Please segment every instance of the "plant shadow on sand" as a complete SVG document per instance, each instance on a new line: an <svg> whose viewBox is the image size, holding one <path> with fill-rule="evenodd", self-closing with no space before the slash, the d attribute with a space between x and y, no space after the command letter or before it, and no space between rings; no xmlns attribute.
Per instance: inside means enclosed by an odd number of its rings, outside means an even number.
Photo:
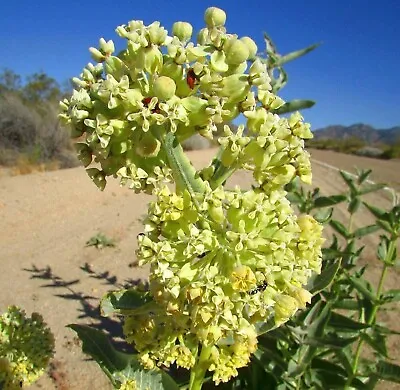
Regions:
<svg viewBox="0 0 400 390"><path fill-rule="evenodd" d="M55 274L50 266L39 268L32 263L31 269L23 268L24 271L31 273L31 279L39 279L49 282L39 287L57 289L63 292L54 294L54 296L64 299L77 301L81 306L77 309L79 313L77 318L81 323L102 331L108 334L110 340L114 347L121 351L128 352L133 352L133 347L124 341L121 320L117 318L103 317L100 312L100 308L98 304L99 298L85 293L79 290L80 279L66 280ZM148 290L148 282L141 279L126 279L123 283L119 282L115 275L111 275L109 271L99 272L94 271L88 263L80 267L81 271L87 274L92 278L103 281L103 285L107 285L113 290L118 290L127 288L140 285L141 289Z"/></svg>

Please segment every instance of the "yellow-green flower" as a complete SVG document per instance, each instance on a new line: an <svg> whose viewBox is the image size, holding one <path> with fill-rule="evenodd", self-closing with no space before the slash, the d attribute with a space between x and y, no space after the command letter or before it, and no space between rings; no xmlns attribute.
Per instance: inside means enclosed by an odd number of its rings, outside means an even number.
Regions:
<svg viewBox="0 0 400 390"><path fill-rule="evenodd" d="M10 306L6 312L0 316L0 387L6 389L19 389L36 381L44 372L48 365L50 360L54 353L54 339L51 332L44 322L42 317L37 313L33 313L31 318L27 317L24 311L15 306Z"/></svg>

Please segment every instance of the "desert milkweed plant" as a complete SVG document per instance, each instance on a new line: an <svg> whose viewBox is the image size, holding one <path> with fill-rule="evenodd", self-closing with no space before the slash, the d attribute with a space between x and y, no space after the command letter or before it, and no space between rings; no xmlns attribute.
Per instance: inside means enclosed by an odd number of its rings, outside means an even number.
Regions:
<svg viewBox="0 0 400 390"><path fill-rule="evenodd" d="M305 53L301 51L289 58L273 55L275 49L269 44L268 60L257 56L258 49L253 39L228 32L225 27L226 13L212 6L205 11L205 28L199 31L196 43L192 42L193 28L188 22L174 22L171 34L157 21L147 26L140 21L132 21L116 28L116 33L126 41L126 48L116 54L113 41L100 38L99 47L89 49L96 64L87 64L79 78L73 78L76 88L70 98L62 101L60 118L71 127L78 155L93 182L103 191L109 177L117 178L135 191L154 195L155 200L150 203L142 232L138 237L137 255L141 263L150 265L149 292L131 289L107 293L102 302L103 315L118 313L123 317L125 338L137 351L131 355L115 351L103 335L87 327L72 325L84 342L83 349L95 357L117 389L179 388L166 371L173 365L190 371L190 377L184 386L192 390L200 389L209 374L216 385L236 377L240 368L248 365L257 348L258 336L282 325L311 301L312 294L306 287L311 277L321 272L322 225L309 215L297 216L284 188L296 178L311 184L310 156L304 147L304 140L313 137L309 126L298 112L284 118L281 114L312 105L309 101L285 102L275 94L284 83L282 77L275 80L272 69ZM182 147L182 142L197 134L219 143L219 151L209 165L196 171ZM233 174L242 170L250 172L253 178L252 189L230 188L225 184ZM234 119L242 122L235 132L229 125ZM218 126L223 126L223 132L216 136Z"/></svg>

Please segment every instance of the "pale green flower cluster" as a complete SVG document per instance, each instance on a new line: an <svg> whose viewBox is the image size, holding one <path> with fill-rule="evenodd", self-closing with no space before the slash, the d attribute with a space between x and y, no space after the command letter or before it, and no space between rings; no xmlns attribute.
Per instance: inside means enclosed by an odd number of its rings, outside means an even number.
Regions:
<svg viewBox="0 0 400 390"><path fill-rule="evenodd" d="M251 38L228 34L224 28L225 12L212 7L205 17L208 26L198 33L197 45L189 41L192 34L192 26L184 21L173 24L172 37L157 21L146 27L141 21L132 21L115 29L119 36L127 39L127 48L114 56L114 42L101 39L99 49L91 48L92 56L99 64L88 64L79 78L73 78L77 88L70 98L60 103L63 111L60 118L71 126L73 137L81 137L76 145L79 158L85 166L96 164L86 171L100 189L106 186L106 176L118 176L135 190L150 192L158 183L169 178L165 152L160 146L166 133L173 132L182 141L197 133L209 138L213 137L218 124L234 119L242 112L247 121L246 126L254 137L243 137L241 131L233 135L228 126L219 141L225 148L222 160L224 165L252 169L258 183L269 187L287 183L298 174L305 182L310 182L311 172L308 154L304 150L303 139L312 137L308 124L303 123L300 114L295 114L290 119L281 118L272 112L284 104L283 100L272 93L266 65L256 58L257 46Z"/></svg>
<svg viewBox="0 0 400 390"><path fill-rule="evenodd" d="M177 365L189 369L195 367L205 357L215 383L224 382L237 375L237 369L246 365L257 347L257 325L270 319L278 326L286 321L311 300L311 294L303 288L312 274L321 268L321 226L310 216L297 217L286 197L285 186L297 177L307 183L312 182L309 155L304 149L304 139L313 137L309 127L298 112L285 119L276 113L285 102L273 93L266 65L257 55L257 46L251 38L228 33L224 27L226 16L224 11L212 6L205 11L206 26L197 34L197 43L190 42L194 30L188 22L178 22L173 25L171 36L157 21L146 27L141 21L132 21L115 29L117 34L126 40L128 47L114 56L114 42L101 39L99 47L89 49L98 65L89 64L74 81L77 86L70 99L63 100L61 118L72 127L74 137L80 137L77 145L78 155L95 183L104 190L107 176L115 176L135 190L153 193L157 199L150 205L144 233L139 236L138 255L142 263L150 263L150 291L154 300L126 314L124 328L128 342L133 342L145 367ZM176 145L196 134L213 139L220 124L224 133L219 135L220 153L211 165L196 173L168 143L172 134ZM255 183L252 191L228 190L222 186L231 173L241 169L252 171ZM245 122L235 133L225 124L240 116ZM163 182L176 180L176 192L172 192Z"/></svg>
<svg viewBox="0 0 400 390"><path fill-rule="evenodd" d="M43 321L43 319L38 313L33 313L31 318L26 317L25 312L17 307L11 306L8 311L0 316L0 388L7 390L19 389L34 382L41 376L48 365L50 359L53 355L54 345L54 339L50 330Z"/></svg>
<svg viewBox="0 0 400 390"><path fill-rule="evenodd" d="M145 227L145 234L140 234L138 255L142 263L151 263L150 290L156 302L145 311L127 318L124 329L129 341L133 341L147 367L153 367L157 361L166 366L175 361L182 367L191 368L195 362L198 343L205 346L213 345L210 370L214 372L214 381L226 381L237 374L237 369L247 364L257 345L256 323L274 317L277 325L285 322L311 299L310 293L302 288L313 272L320 272L321 227L312 217L304 216L297 218L282 190L274 190L267 193L260 189L242 192L238 189L230 191L208 189L205 195L199 195L195 204L187 192L180 196L166 188L156 191L157 201L151 203ZM224 340L230 338L232 342L225 344Z"/></svg>

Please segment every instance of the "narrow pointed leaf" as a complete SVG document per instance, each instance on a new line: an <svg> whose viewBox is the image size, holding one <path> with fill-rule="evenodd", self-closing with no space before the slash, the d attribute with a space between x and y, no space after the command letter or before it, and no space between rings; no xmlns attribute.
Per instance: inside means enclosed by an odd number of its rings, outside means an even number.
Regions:
<svg viewBox="0 0 400 390"><path fill-rule="evenodd" d="M359 197L354 197L350 202L347 208L350 214L354 214L359 208L362 203Z"/></svg>
<svg viewBox="0 0 400 390"><path fill-rule="evenodd" d="M359 190L359 194L362 195L380 190L386 187L386 185L382 183L377 183L379 184L372 184L364 186Z"/></svg>
<svg viewBox="0 0 400 390"><path fill-rule="evenodd" d="M388 358L387 354L387 350L386 346L385 339L382 335L379 335L379 333L375 332L375 334L370 335L366 333L361 332L360 335L361 339L362 339L374 350L380 355L385 358Z"/></svg>
<svg viewBox="0 0 400 390"><path fill-rule="evenodd" d="M311 279L309 285L308 283L307 289L314 295L321 291L326 289L330 285L334 279L341 265L341 261L340 260L325 268L321 273L321 274Z"/></svg>
<svg viewBox="0 0 400 390"><path fill-rule="evenodd" d="M286 103L277 109L271 111L275 114L283 114L301 110L313 107L315 105L315 101L309 100L293 100L291 101Z"/></svg>
<svg viewBox="0 0 400 390"><path fill-rule="evenodd" d="M371 326L370 325L353 320L350 318L346 316L333 312L332 311L328 325L331 327L335 328L337 331L341 331L345 332L350 331L356 331L369 328Z"/></svg>
<svg viewBox="0 0 400 390"><path fill-rule="evenodd" d="M350 189L352 193L356 193L357 191L357 190L354 183L354 175L351 174L345 171L340 170L339 172L343 179L346 183Z"/></svg>
<svg viewBox="0 0 400 390"><path fill-rule="evenodd" d="M365 298L372 302L375 302L377 298L373 291L369 290L367 282L363 279L358 278L351 276L348 279L355 289Z"/></svg>
<svg viewBox="0 0 400 390"><path fill-rule="evenodd" d="M345 349L345 348L342 349L334 350L334 353L339 361L340 361L348 374L348 375L352 375L353 372L352 361L353 358L351 348L349 354L349 348Z"/></svg>
<svg viewBox="0 0 400 390"><path fill-rule="evenodd" d="M353 299L341 299L334 303L334 308L337 309L341 309L353 311L358 310L360 309L360 305L359 302Z"/></svg>
<svg viewBox="0 0 400 390"><path fill-rule="evenodd" d="M365 170L357 171L358 177L358 184L362 184L365 180L367 180L370 175L372 172L372 170L371 169L367 169Z"/></svg>
<svg viewBox="0 0 400 390"><path fill-rule="evenodd" d="M334 195L328 197L322 196L316 199L314 203L314 207L317 208L327 207L335 205L345 201L348 197L345 195Z"/></svg>
<svg viewBox="0 0 400 390"><path fill-rule="evenodd" d="M342 367L339 365L319 358L315 358L312 363L311 367L313 368L311 369L321 370L329 372L334 372L339 375L344 376L347 374L346 370Z"/></svg>
<svg viewBox="0 0 400 390"><path fill-rule="evenodd" d="M369 203L363 202L364 206L378 219L381 219L385 217L386 211L377 207L367 204Z"/></svg>
<svg viewBox="0 0 400 390"><path fill-rule="evenodd" d="M376 225L370 225L358 229L354 231L354 237L359 238L375 232L380 229L380 227Z"/></svg>
<svg viewBox="0 0 400 390"><path fill-rule="evenodd" d="M345 238L350 238L351 235L348 231L346 227L340 222L336 220L331 220L329 223L331 227Z"/></svg>
<svg viewBox="0 0 400 390"><path fill-rule="evenodd" d="M287 63L303 56L317 48L320 44L321 43L316 43L305 48L292 52L280 57L277 62L277 66L281 66Z"/></svg>
<svg viewBox="0 0 400 390"><path fill-rule="evenodd" d="M377 365L377 374L379 377L381 379L397 383L400 383L400 366L395 364L388 363L384 361L380 361Z"/></svg>
<svg viewBox="0 0 400 390"><path fill-rule="evenodd" d="M333 350L342 349L354 343L359 338L358 336L344 337L337 337L333 335L331 336L318 337L314 337L311 339L306 339L304 342L305 344L324 348L329 348Z"/></svg>

